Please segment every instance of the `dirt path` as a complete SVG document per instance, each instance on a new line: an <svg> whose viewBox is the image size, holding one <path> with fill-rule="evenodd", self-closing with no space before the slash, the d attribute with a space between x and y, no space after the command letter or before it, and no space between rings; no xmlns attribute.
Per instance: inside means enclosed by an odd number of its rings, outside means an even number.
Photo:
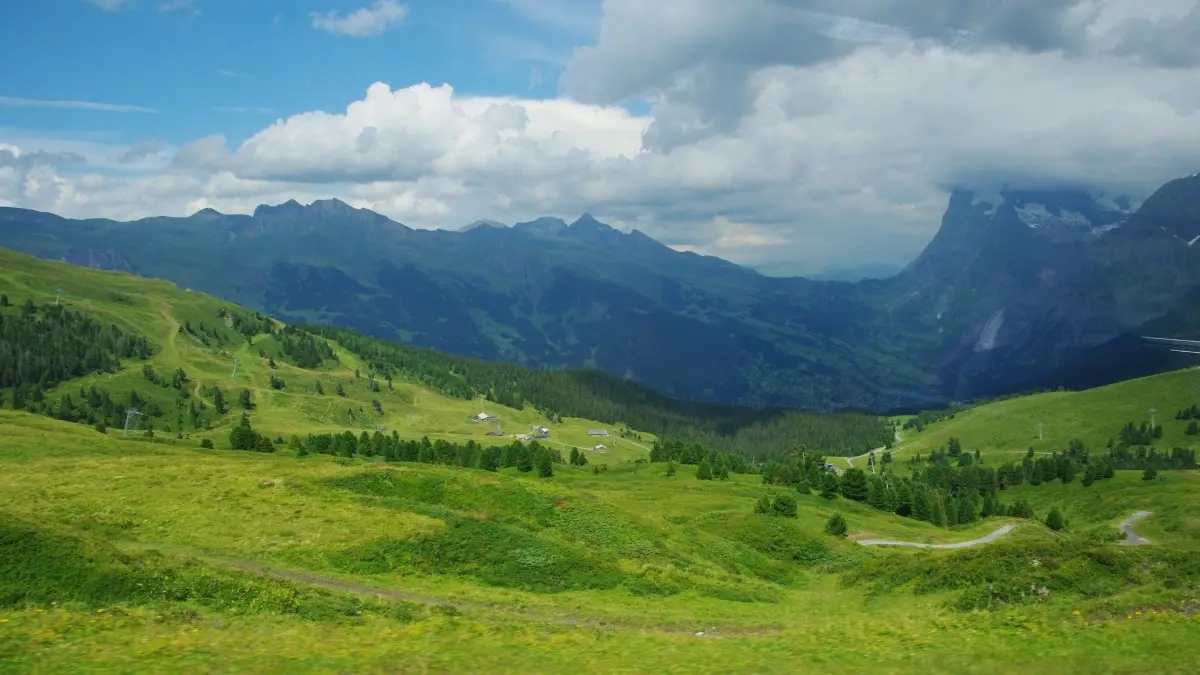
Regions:
<svg viewBox="0 0 1200 675"><path fill-rule="evenodd" d="M302 571L282 569L249 560L190 554L195 558L212 565L249 572L264 576L274 576L298 583L323 588L334 592L351 593L404 602L440 607L449 607L456 610L498 614L528 621L609 631L626 631L707 637L774 635L781 633L781 629L770 627L705 626L659 626L630 624L599 618L541 614L522 611L503 605L460 601L340 580Z"/></svg>
<svg viewBox="0 0 1200 675"><path fill-rule="evenodd" d="M1138 511L1125 520L1119 525L1119 529L1125 534L1126 539L1118 543L1119 545L1126 546L1140 546L1151 545L1151 541L1138 533L1133 529L1133 525L1139 521L1151 515L1153 512L1145 511Z"/></svg>
<svg viewBox="0 0 1200 675"><path fill-rule="evenodd" d="M1005 525L989 534L979 538L967 541L947 544L933 544L877 539L858 540L858 544L866 546L902 546L932 549L958 549L971 547L994 541L1015 529L1016 525Z"/></svg>

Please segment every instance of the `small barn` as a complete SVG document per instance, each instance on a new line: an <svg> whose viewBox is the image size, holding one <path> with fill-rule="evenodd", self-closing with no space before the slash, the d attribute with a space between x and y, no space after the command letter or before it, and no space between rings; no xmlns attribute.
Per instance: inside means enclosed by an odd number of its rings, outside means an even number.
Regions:
<svg viewBox="0 0 1200 675"><path fill-rule="evenodd" d="M472 420L477 422L484 421L494 418L493 417L485 412L480 412L472 417Z"/></svg>
<svg viewBox="0 0 1200 675"><path fill-rule="evenodd" d="M587 433L589 436L598 437L607 437L610 433L605 429L589 429Z"/></svg>
<svg viewBox="0 0 1200 675"><path fill-rule="evenodd" d="M603 444L598 444L592 447L592 451L599 453L605 453L608 451L608 447Z"/></svg>

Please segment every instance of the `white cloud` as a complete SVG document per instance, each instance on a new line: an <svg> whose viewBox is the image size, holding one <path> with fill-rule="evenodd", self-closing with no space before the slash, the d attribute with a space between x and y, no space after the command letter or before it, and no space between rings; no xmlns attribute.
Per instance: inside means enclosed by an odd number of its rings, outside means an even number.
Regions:
<svg viewBox="0 0 1200 675"><path fill-rule="evenodd" d="M903 264L918 252L937 227L950 185L1025 186L1076 184L1143 195L1158 184L1200 168L1200 69L1129 44L1132 20L1159 25L1181 6L1157 5L1157 17L1130 0L1087 0L1099 10L1085 13L1057 0L1029 8L1053 8L1054 31L1018 35L1023 13L976 14L946 29L975 31L938 39L926 15L908 19L896 13L912 5L876 0L848 2L851 18L837 18L824 3L747 0L770 19L830 40L798 49L733 2L665 0L658 3L608 2L597 47L578 52L564 80L570 88L591 77L584 100L465 96L448 86L415 85L394 90L379 82L339 113L309 112L277 120L234 148L219 134L140 159L137 172L111 163L129 147L99 150L29 138L0 137L27 152L77 152L89 167L29 160L0 170L0 200L75 216L133 217L190 213L198 203L228 212L250 212L256 204L335 197L418 227L455 227L484 217L509 222L545 215L572 217L585 210L614 225L638 228L678 248L726 256L735 261L822 270L833 265ZM652 101L652 114L638 116L608 102L643 95Z"/></svg>
<svg viewBox="0 0 1200 675"><path fill-rule="evenodd" d="M313 27L333 34L354 37L367 37L377 35L403 20L407 13L407 7L393 0L377 0L372 5L358 9L345 15L332 10L322 14L314 11L311 15Z"/></svg>
<svg viewBox="0 0 1200 675"><path fill-rule="evenodd" d="M38 107L72 109L114 112L133 112L150 113L157 112L153 109L141 106L87 101L34 99L8 96L0 96L0 106L11 107Z"/></svg>

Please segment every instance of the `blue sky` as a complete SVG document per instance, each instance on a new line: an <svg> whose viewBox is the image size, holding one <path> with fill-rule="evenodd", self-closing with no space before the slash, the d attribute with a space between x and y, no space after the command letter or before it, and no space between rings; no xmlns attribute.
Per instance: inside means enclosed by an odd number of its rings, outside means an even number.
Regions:
<svg viewBox="0 0 1200 675"><path fill-rule="evenodd" d="M260 204L338 198L417 228L457 228L482 218L511 223L547 215L573 219L585 211L621 229L636 228L677 249L713 254L780 274L895 268L913 259L937 230L952 185L994 194L1001 189L1077 185L1105 194L1144 197L1164 181L1200 170L1200 4L1195 0L1063 0L1034 2L979 0L191 0L6 0L0 7L0 203L69 216L127 220L156 215L186 216L203 208L247 214Z"/></svg>
<svg viewBox="0 0 1200 675"><path fill-rule="evenodd" d="M594 3L564 3L559 13L548 16L530 13L540 3L497 0L412 0L402 5L404 18L377 34L359 37L334 34L314 27L314 16L337 12L343 17L371 4L357 0L124 0L106 11L104 0L41 0L10 4L0 25L0 62L21 65L6 71L0 96L41 101L82 101L149 108L154 113L99 113L94 109L0 105L0 126L48 132L105 132L132 140L149 137L180 144L217 131L236 144L278 117L313 110L340 111L377 80L399 88L417 83L452 83L457 91L473 94L548 97L556 94L558 74L575 44L587 38L597 16Z"/></svg>

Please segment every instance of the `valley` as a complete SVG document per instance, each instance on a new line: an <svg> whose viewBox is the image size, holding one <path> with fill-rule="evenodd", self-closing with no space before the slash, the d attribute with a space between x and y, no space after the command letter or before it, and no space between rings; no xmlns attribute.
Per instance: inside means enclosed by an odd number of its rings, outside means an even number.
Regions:
<svg viewBox="0 0 1200 675"><path fill-rule="evenodd" d="M25 322L39 320L45 345L24 350L0 405L0 550L0 664L18 671L103 670L150 672L221 669L240 671L461 672L465 670L731 672L781 670L800 662L834 671L1003 673L1048 668L1093 672L1187 672L1200 666L1190 653L1165 648L1200 636L1197 614L1200 473L1142 454L1108 454L1107 441L1157 408L1157 448L1195 447L1188 429L1196 371L1182 370L1086 391L1021 396L964 409L882 420L876 428L844 415L802 417L788 428L792 443L760 454L746 451L780 420L722 407L690 433L687 405L560 371L551 378L358 339L349 333L292 327L173 284L0 252L3 349L22 344ZM953 482L1022 461L1030 445L1064 471L1100 471L1118 459L1159 470L1120 468L1111 475L977 489ZM474 394L486 381L492 395L556 386L564 404L626 414L661 428L658 434L617 420L567 416L525 400L502 404ZM853 483L869 456L837 457L823 447L849 435L891 457L888 483ZM72 343L57 325L104 335L119 363L86 353L75 371ZM133 390L144 414L135 433L121 429L125 402L109 412L104 401ZM981 463L927 464L952 438ZM1133 527L1150 545L1122 547L1124 521L1142 510L1152 512ZM811 473L811 461L846 464L830 493L825 472ZM1030 513L980 513L978 495ZM22 378L40 368L67 376L27 388ZM482 411L498 416L506 436L488 436L494 426L469 420ZM910 518L892 512L908 503L897 491L918 491ZM549 428L550 438L513 442L536 425ZM607 453L594 452L594 429L609 430ZM499 374L539 387L507 390ZM879 447L878 428L896 437L891 450ZM919 512L922 498L954 515ZM1076 440L1087 446L1091 457L1079 454L1063 455ZM829 531L836 513L846 523L844 536ZM571 448L582 448L586 463L570 461Z"/></svg>

